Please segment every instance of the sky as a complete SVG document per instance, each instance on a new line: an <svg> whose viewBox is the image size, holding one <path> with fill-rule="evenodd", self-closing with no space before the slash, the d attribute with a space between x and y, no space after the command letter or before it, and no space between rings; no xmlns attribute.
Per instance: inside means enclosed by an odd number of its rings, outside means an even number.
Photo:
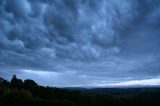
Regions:
<svg viewBox="0 0 160 106"><path fill-rule="evenodd" d="M63 87L97 87L142 86L160 85L160 0L0 0L0 74L3 78L10 79L14 73L21 79L32 79L41 85Z"/></svg>

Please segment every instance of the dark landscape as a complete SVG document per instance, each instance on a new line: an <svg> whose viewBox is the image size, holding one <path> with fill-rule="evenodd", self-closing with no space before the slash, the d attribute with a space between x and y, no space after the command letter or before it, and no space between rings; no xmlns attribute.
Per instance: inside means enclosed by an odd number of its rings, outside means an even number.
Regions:
<svg viewBox="0 0 160 106"><path fill-rule="evenodd" d="M160 104L160 88L109 88L96 88L92 89L78 88L63 88L49 87L45 87L38 85L35 81L28 79L23 81L15 76L14 75L12 79L10 82L2 78L0 78L0 106L27 106L31 105L36 106L159 106Z"/></svg>

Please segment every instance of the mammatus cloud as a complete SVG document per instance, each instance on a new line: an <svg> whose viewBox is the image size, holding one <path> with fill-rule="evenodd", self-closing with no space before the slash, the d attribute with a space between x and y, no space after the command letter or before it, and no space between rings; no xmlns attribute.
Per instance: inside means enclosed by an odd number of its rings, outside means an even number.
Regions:
<svg viewBox="0 0 160 106"><path fill-rule="evenodd" d="M0 75L7 78L13 74L17 74L23 78L34 78L34 76L40 76L34 80L44 84L43 79L48 85L68 86L76 86L77 82L82 86L87 86L88 82L92 86L96 86L96 83L102 84L107 83L117 83L130 80L142 80L150 78L154 78L159 75L160 63L159 65L160 58L159 54L160 50L159 48L160 34L159 28L160 10L159 6L160 4L159 0L122 0L120 3L119 0L86 0L88 1L80 0L79 1L73 0L1 0L0 5Z"/></svg>

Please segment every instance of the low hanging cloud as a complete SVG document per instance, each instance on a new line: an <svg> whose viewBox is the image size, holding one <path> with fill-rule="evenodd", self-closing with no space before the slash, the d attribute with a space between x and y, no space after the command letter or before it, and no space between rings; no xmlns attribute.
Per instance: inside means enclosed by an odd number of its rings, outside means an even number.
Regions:
<svg viewBox="0 0 160 106"><path fill-rule="evenodd" d="M58 73L58 74L51 76L49 80L55 80L56 85L68 85L73 86L76 82L71 81L68 76L75 76L74 79L79 78L80 85L85 85L88 83L111 81L111 82L124 81L128 78L134 79L145 78L159 76L160 63L159 65L160 58L159 53L160 53L159 44L160 38L159 34L160 22L159 23L160 15L159 0L122 0L121 2L118 0L86 0L88 1L80 0L19 0L1 0L0 3L0 68L0 75L6 77L12 74L18 74L19 72L20 77L24 77L24 70L30 70L38 73L40 71ZM66 82L61 83L61 80L66 80ZM43 82L39 79L35 79L39 82ZM54 79L59 78L58 81ZM64 77L66 73L67 77ZM56 83L60 81L60 84ZM47 83L51 85L53 83Z"/></svg>

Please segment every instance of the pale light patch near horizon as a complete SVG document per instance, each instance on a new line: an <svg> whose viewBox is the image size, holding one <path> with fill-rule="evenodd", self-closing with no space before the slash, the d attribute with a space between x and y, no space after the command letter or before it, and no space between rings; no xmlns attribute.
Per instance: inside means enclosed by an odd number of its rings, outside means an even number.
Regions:
<svg viewBox="0 0 160 106"><path fill-rule="evenodd" d="M125 81L114 83L107 84L103 83L101 84L97 84L97 87L125 87L140 86L156 86L160 85L160 77L156 77L158 78L145 79L139 80L131 80Z"/></svg>

